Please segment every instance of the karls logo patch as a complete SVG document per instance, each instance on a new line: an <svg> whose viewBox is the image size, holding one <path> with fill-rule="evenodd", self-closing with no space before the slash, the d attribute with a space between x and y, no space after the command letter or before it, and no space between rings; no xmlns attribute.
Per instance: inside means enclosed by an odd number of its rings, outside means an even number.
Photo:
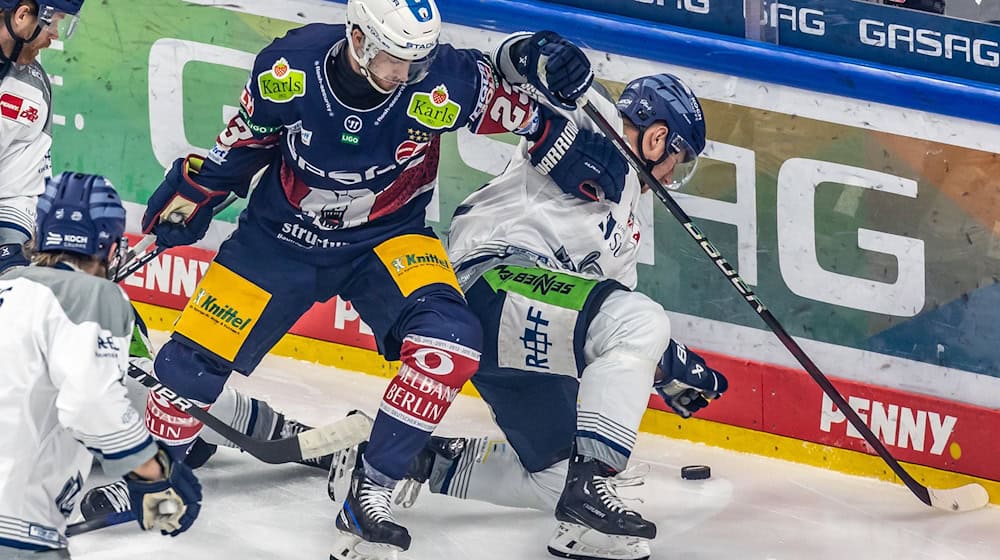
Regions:
<svg viewBox="0 0 1000 560"><path fill-rule="evenodd" d="M281 58L273 64L271 69L258 75L258 86L262 98L277 103L286 103L295 98L305 96L306 86L305 72L291 68L285 58Z"/></svg>
<svg viewBox="0 0 1000 560"><path fill-rule="evenodd" d="M4 93L0 95L0 117L26 125L30 125L36 122L40 117L40 111L38 106L30 101L18 96L8 93Z"/></svg>
<svg viewBox="0 0 1000 560"><path fill-rule="evenodd" d="M451 127L456 123L461 107L457 102L451 101L446 87L442 83L430 93L418 92L412 95L407 111L407 115L428 128L437 130Z"/></svg>

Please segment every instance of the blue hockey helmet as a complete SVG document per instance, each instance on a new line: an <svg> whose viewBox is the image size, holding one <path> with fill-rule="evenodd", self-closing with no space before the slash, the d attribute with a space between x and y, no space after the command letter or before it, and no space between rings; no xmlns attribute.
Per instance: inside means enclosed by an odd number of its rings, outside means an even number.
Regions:
<svg viewBox="0 0 1000 560"><path fill-rule="evenodd" d="M126 213L121 200L112 184L102 176L65 172L48 181L44 194L39 198L36 217L37 231L36 247L39 252L62 251L95 257L104 260L108 259L113 248L126 246L123 239L125 229Z"/></svg>
<svg viewBox="0 0 1000 560"><path fill-rule="evenodd" d="M680 188L694 175L698 155L704 150L706 143L706 129L703 109L693 91L677 77L670 74L657 74L636 79L629 83L617 101L617 109L640 131L639 154L650 170L674 153L681 153L681 163L675 168L674 181L667 188ZM667 149L656 161L648 159L643 152L641 140L647 129L657 122L664 122L668 128Z"/></svg>

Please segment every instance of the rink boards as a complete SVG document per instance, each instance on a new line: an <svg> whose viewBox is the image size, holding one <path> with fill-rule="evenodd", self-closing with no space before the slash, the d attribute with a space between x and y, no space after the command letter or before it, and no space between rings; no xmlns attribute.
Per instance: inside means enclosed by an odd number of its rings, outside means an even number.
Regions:
<svg viewBox="0 0 1000 560"><path fill-rule="evenodd" d="M698 179L678 200L827 374L847 381L839 385L854 407L903 461L1000 481L1000 459L989 454L989 434L1000 427L1000 346L993 342L1000 297L993 275L1000 261L1000 194L991 179L1000 175L998 126L973 119L997 106L991 94L967 86L795 53L778 56L765 48L712 43L712 37L619 22L602 22L600 37L593 21L522 2L475 14L479 2L441 1L460 21L446 25L446 39L459 46L487 49L522 20L560 29L588 46L599 77L612 91L637 75L668 71L685 78L705 102L710 142ZM309 21L342 21L343 5L313 1L243 1L238 9L196 6L215 2L167 0L137 12L124 0L111 0L85 9L85 25L66 50L44 59L56 85L54 168L105 173L132 203L143 203L175 156L208 149L236 102L254 53L290 27ZM639 287L672 312L674 336L705 352L734 380L732 392L709 410L710 423L678 423L666 414L649 414L649 430L881 476L883 470L813 384L676 224L648 198L644 210L644 244ZM278 352L353 369L389 373L393 368L375 359L370 335L346 302L320 304L298 324ZM181 308L237 213L226 212L200 248L175 250L135 276L126 287L136 300L159 306L143 309L168 329L171 310ZM443 233L456 203L503 166L512 138L444 137L438 196L429 214L437 230ZM816 91L765 80L762 73L789 73L789 68L814 68ZM735 61L759 74L741 78ZM130 205L131 232L141 207ZM832 456L832 448L863 452Z"/></svg>

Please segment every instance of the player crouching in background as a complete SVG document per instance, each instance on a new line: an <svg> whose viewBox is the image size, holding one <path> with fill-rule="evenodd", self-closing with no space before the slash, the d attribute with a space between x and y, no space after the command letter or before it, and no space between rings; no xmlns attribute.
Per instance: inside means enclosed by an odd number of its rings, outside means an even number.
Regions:
<svg viewBox="0 0 1000 560"><path fill-rule="evenodd" d="M133 311L123 290L105 278L113 257L124 244L125 211L116 190L101 176L64 173L49 182L39 202L37 214L37 250L33 266L10 269L0 280L0 356L4 356L6 366L0 370L0 556L4 558L69 558L64 529L96 456L107 474L124 476L140 526L174 536L190 528L200 511L201 486L188 466L173 461L149 435L137 410L129 403L122 380L128 363L129 340L133 326Z"/></svg>

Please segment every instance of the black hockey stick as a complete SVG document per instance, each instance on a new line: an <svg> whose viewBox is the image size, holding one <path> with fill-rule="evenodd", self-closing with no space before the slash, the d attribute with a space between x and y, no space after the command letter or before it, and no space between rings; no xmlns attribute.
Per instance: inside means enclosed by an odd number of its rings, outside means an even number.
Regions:
<svg viewBox="0 0 1000 560"><path fill-rule="evenodd" d="M168 248L159 246L154 249L147 251L148 247L155 243L156 239L154 235L147 235L134 247L129 250L124 259L124 262L120 264L118 270L114 271L113 278L113 282L120 282L131 275L161 254ZM213 216L217 215L234 203L239 198L235 193L231 193L225 200L213 209Z"/></svg>
<svg viewBox="0 0 1000 560"><path fill-rule="evenodd" d="M793 338L787 332L716 248L693 223L691 219L672 197L667 189L657 180L593 104L584 98L580 99L584 111L626 159L645 184L650 186L657 197L721 271L743 298L765 323L862 436L912 493L927 505L949 511L967 511L981 508L989 503L989 495L984 487L975 483L952 489L931 489L919 483L905 470Z"/></svg>
<svg viewBox="0 0 1000 560"><path fill-rule="evenodd" d="M238 431L189 401L181 397L137 366L130 365L128 375L167 401L178 410L187 413L261 461L274 464L294 462L324 456L354 447L368 438L373 423L366 414L352 414L334 423L304 431L292 437L274 440L256 440ZM77 523L67 526L66 536L70 537L133 521L135 517L129 509Z"/></svg>
<svg viewBox="0 0 1000 560"><path fill-rule="evenodd" d="M183 398L138 367L131 364L128 371L129 376L156 393L182 412L186 412L261 461L274 464L293 462L327 455L351 448L366 440L370 432L372 422L366 414L352 414L334 423L302 432L293 437L275 440L256 440L234 429L204 410ZM67 527L66 536L70 537L133 521L135 517L129 509L73 524Z"/></svg>
<svg viewBox="0 0 1000 560"><path fill-rule="evenodd" d="M300 433L293 437L271 440L260 440L252 438L223 422L205 410L179 395L174 391L135 365L129 365L128 375L146 387L157 396L170 403L174 408L195 418L251 455L265 463L278 464L294 462L321 457L352 447L367 439L371 429L372 421L365 414L355 414L328 425L311 429Z"/></svg>

